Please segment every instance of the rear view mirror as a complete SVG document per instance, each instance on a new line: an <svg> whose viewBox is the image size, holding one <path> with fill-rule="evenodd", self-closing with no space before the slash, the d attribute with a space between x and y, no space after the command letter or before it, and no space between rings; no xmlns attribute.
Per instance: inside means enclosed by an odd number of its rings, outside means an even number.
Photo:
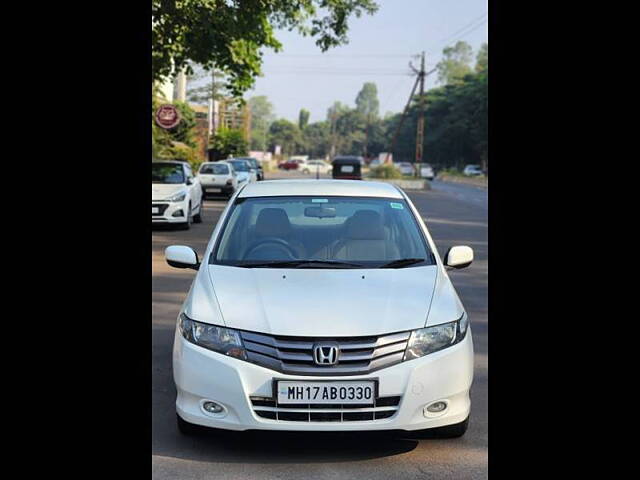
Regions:
<svg viewBox="0 0 640 480"><path fill-rule="evenodd" d="M336 215L336 209L331 207L313 206L311 207L306 207L304 213L305 217L324 218L334 218Z"/></svg>
<svg viewBox="0 0 640 480"><path fill-rule="evenodd" d="M473 251L470 247L466 246L452 246L447 252L445 256L444 262L445 266L453 268L460 269L464 268L468 266L473 262L474 256Z"/></svg>
<svg viewBox="0 0 640 480"><path fill-rule="evenodd" d="M174 245L166 248L165 253L165 259L170 266L177 268L189 268L197 270L200 264L199 263L197 253L191 248L187 246Z"/></svg>

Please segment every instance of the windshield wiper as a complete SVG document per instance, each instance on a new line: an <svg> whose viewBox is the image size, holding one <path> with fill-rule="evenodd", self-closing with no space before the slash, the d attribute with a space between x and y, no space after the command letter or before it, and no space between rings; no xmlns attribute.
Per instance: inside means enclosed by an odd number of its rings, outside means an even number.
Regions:
<svg viewBox="0 0 640 480"><path fill-rule="evenodd" d="M329 268L333 267L340 268L363 268L363 265L353 263L325 260L292 260L288 261L284 261L262 262L239 264L235 266L246 268L301 268L305 266L317 266Z"/></svg>
<svg viewBox="0 0 640 480"><path fill-rule="evenodd" d="M421 258L406 258L404 259L398 259L382 265L377 268L400 268L422 262L427 259Z"/></svg>

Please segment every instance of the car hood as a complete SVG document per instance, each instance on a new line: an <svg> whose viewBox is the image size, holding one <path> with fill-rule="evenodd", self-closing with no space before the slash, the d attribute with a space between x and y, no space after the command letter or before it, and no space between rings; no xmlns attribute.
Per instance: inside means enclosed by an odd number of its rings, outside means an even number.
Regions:
<svg viewBox="0 0 640 480"><path fill-rule="evenodd" d="M366 336L425 327L438 274L438 266L428 266L398 269L278 269L258 268L252 269L208 264L197 276L185 306L185 313L196 320L246 330L278 335L305 336Z"/></svg>
<svg viewBox="0 0 640 480"><path fill-rule="evenodd" d="M185 184L152 184L152 200L163 200L176 193L187 188Z"/></svg>

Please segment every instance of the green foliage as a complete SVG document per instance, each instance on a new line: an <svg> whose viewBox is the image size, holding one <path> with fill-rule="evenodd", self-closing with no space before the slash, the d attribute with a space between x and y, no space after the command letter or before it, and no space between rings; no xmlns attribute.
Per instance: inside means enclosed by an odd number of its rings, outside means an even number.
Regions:
<svg viewBox="0 0 640 480"><path fill-rule="evenodd" d="M375 83L368 82L363 85L355 100L356 106L356 110L369 119L377 118L379 114L379 101L377 97L377 88Z"/></svg>
<svg viewBox="0 0 640 480"><path fill-rule="evenodd" d="M213 150L213 156L216 160L225 159L231 157L242 156L248 154L248 143L245 139L242 131L237 129L220 128L216 133L209 147Z"/></svg>
<svg viewBox="0 0 640 480"><path fill-rule="evenodd" d="M372 168L369 175L371 178L390 179L401 179L403 176L395 166L389 164L385 164L377 167Z"/></svg>
<svg viewBox="0 0 640 480"><path fill-rule="evenodd" d="M275 146L279 144L282 148L282 155L291 155L301 151L304 152L304 143L302 135L297 125L285 119L280 119L275 121L270 125L269 132L269 147L271 151L275 151Z"/></svg>
<svg viewBox="0 0 640 480"><path fill-rule="evenodd" d="M253 85L255 77L261 73L262 50L265 46L279 52L282 46L273 34L275 29L298 30L302 35L314 37L317 44L323 52L332 47L346 43L349 19L352 15L359 17L364 13L373 14L378 8L373 0L282 0L236 1L197 0L181 1L152 0L152 77L154 81L169 77L174 72L186 67L188 74L192 73L191 63L199 64L209 71L214 65L227 75L227 86L231 96L238 97Z"/></svg>
<svg viewBox="0 0 640 480"><path fill-rule="evenodd" d="M476 57L476 64L475 69L477 73L488 70L488 43L483 43L480 48Z"/></svg>
<svg viewBox="0 0 640 480"><path fill-rule="evenodd" d="M330 123L325 121L308 124L303 132L304 145L307 154L311 156L311 158L324 158L329 153L331 140L330 137Z"/></svg>
<svg viewBox="0 0 640 480"><path fill-rule="evenodd" d="M460 80L466 75L472 73L471 65L472 57L472 47L467 43L463 41L459 41L454 45L443 49L443 59L437 64L438 76L438 82L445 85L453 84Z"/></svg>
<svg viewBox="0 0 640 480"><path fill-rule="evenodd" d="M298 126L301 131L304 130L308 123L310 115L309 111L305 109L301 109L299 115L299 117Z"/></svg>
<svg viewBox="0 0 640 480"><path fill-rule="evenodd" d="M180 114L181 119L177 126L172 129L167 130L173 141L181 142L191 147L195 147L194 135L194 131L196 124L196 117L195 112L186 102L173 102Z"/></svg>

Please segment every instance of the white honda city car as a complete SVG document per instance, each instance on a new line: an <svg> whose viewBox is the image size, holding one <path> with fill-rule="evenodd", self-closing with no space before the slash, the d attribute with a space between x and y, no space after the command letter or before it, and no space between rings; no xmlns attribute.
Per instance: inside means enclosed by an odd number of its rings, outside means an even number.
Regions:
<svg viewBox="0 0 640 480"><path fill-rule="evenodd" d="M186 434L201 431L203 427L232 430L369 431L389 430L426 431L446 438L464 435L469 421L471 384L473 377L473 348L468 316L445 270L466 267L473 261L473 251L467 246L451 247L442 261L426 226L410 199L397 187L385 183L343 180L277 180L246 184L235 193L219 219L202 259L188 246L169 246L164 254L170 266L198 270L178 317L173 350L173 371L177 392L176 408L179 431Z"/></svg>

